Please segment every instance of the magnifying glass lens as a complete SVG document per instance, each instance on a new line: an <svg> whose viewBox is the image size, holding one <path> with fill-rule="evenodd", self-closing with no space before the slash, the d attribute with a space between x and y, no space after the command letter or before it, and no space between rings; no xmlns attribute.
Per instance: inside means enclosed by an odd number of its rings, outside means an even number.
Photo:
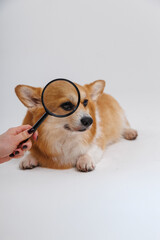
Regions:
<svg viewBox="0 0 160 240"><path fill-rule="evenodd" d="M50 82L43 91L42 100L43 105L47 113L54 116L61 117L65 117L71 115L77 108L78 107L80 98L78 89L77 88L72 82L64 80L59 80L61 79Z"/></svg>

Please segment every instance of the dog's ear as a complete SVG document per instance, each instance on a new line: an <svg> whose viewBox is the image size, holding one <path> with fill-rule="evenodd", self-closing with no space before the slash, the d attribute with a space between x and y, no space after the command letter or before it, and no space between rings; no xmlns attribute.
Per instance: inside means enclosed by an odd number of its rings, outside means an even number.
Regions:
<svg viewBox="0 0 160 240"><path fill-rule="evenodd" d="M85 85L85 86L88 90L91 98L93 99L91 100L96 100L100 94L102 94L104 90L105 86L105 81L103 80L97 80L93 82L93 83Z"/></svg>
<svg viewBox="0 0 160 240"><path fill-rule="evenodd" d="M41 88L37 88L25 85L19 85L17 86L16 86L15 90L16 94L20 100L26 107L30 109L34 107L42 105L41 104L41 96L42 90Z"/></svg>

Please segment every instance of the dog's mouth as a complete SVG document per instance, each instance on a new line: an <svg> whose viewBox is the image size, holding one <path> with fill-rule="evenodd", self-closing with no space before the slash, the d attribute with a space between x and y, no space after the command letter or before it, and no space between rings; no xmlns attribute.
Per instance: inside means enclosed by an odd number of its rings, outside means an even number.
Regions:
<svg viewBox="0 0 160 240"><path fill-rule="evenodd" d="M74 132L74 131L79 132L83 132L87 130L88 129L84 127L74 128L76 129L71 129L68 124L65 124L64 127L64 129Z"/></svg>

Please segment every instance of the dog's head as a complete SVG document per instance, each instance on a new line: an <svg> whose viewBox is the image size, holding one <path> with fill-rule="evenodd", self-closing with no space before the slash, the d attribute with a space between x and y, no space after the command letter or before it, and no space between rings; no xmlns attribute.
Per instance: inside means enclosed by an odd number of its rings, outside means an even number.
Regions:
<svg viewBox="0 0 160 240"><path fill-rule="evenodd" d="M81 98L80 104L77 110L73 114L69 116L64 118L48 117L46 123L51 124L53 128L60 128L66 131L77 132L83 132L90 128L91 128L92 124L95 120L95 105L98 98L103 92L105 85L105 81L101 80L98 80L92 83L83 86L76 84L80 92ZM44 109L42 105L41 100L42 88L37 88L25 85L19 85L14 89L17 95L20 100L28 109L28 110L32 115L32 123L33 125L44 112ZM56 94L60 94L55 97L56 101L56 114L62 113L64 114L71 110L72 107L77 100L77 95L72 94L72 98L68 102L68 98L60 97L62 91L66 91L70 95L70 89L65 89L60 84L59 90ZM53 97L52 91L48 94Z"/></svg>

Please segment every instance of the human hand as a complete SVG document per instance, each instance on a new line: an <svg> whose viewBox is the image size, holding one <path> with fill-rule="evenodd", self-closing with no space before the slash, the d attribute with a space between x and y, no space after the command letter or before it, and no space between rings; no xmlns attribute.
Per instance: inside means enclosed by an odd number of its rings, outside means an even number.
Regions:
<svg viewBox="0 0 160 240"><path fill-rule="evenodd" d="M32 128L32 126L28 125L22 125L22 126L11 128L1 135L0 136L0 163L2 163L8 161L13 158L19 158L23 156L26 151L31 149L32 145L32 143L30 139L21 145L19 145L21 142L31 137L32 136L34 140L37 140L38 134L37 130L35 133L28 134L28 130Z"/></svg>

